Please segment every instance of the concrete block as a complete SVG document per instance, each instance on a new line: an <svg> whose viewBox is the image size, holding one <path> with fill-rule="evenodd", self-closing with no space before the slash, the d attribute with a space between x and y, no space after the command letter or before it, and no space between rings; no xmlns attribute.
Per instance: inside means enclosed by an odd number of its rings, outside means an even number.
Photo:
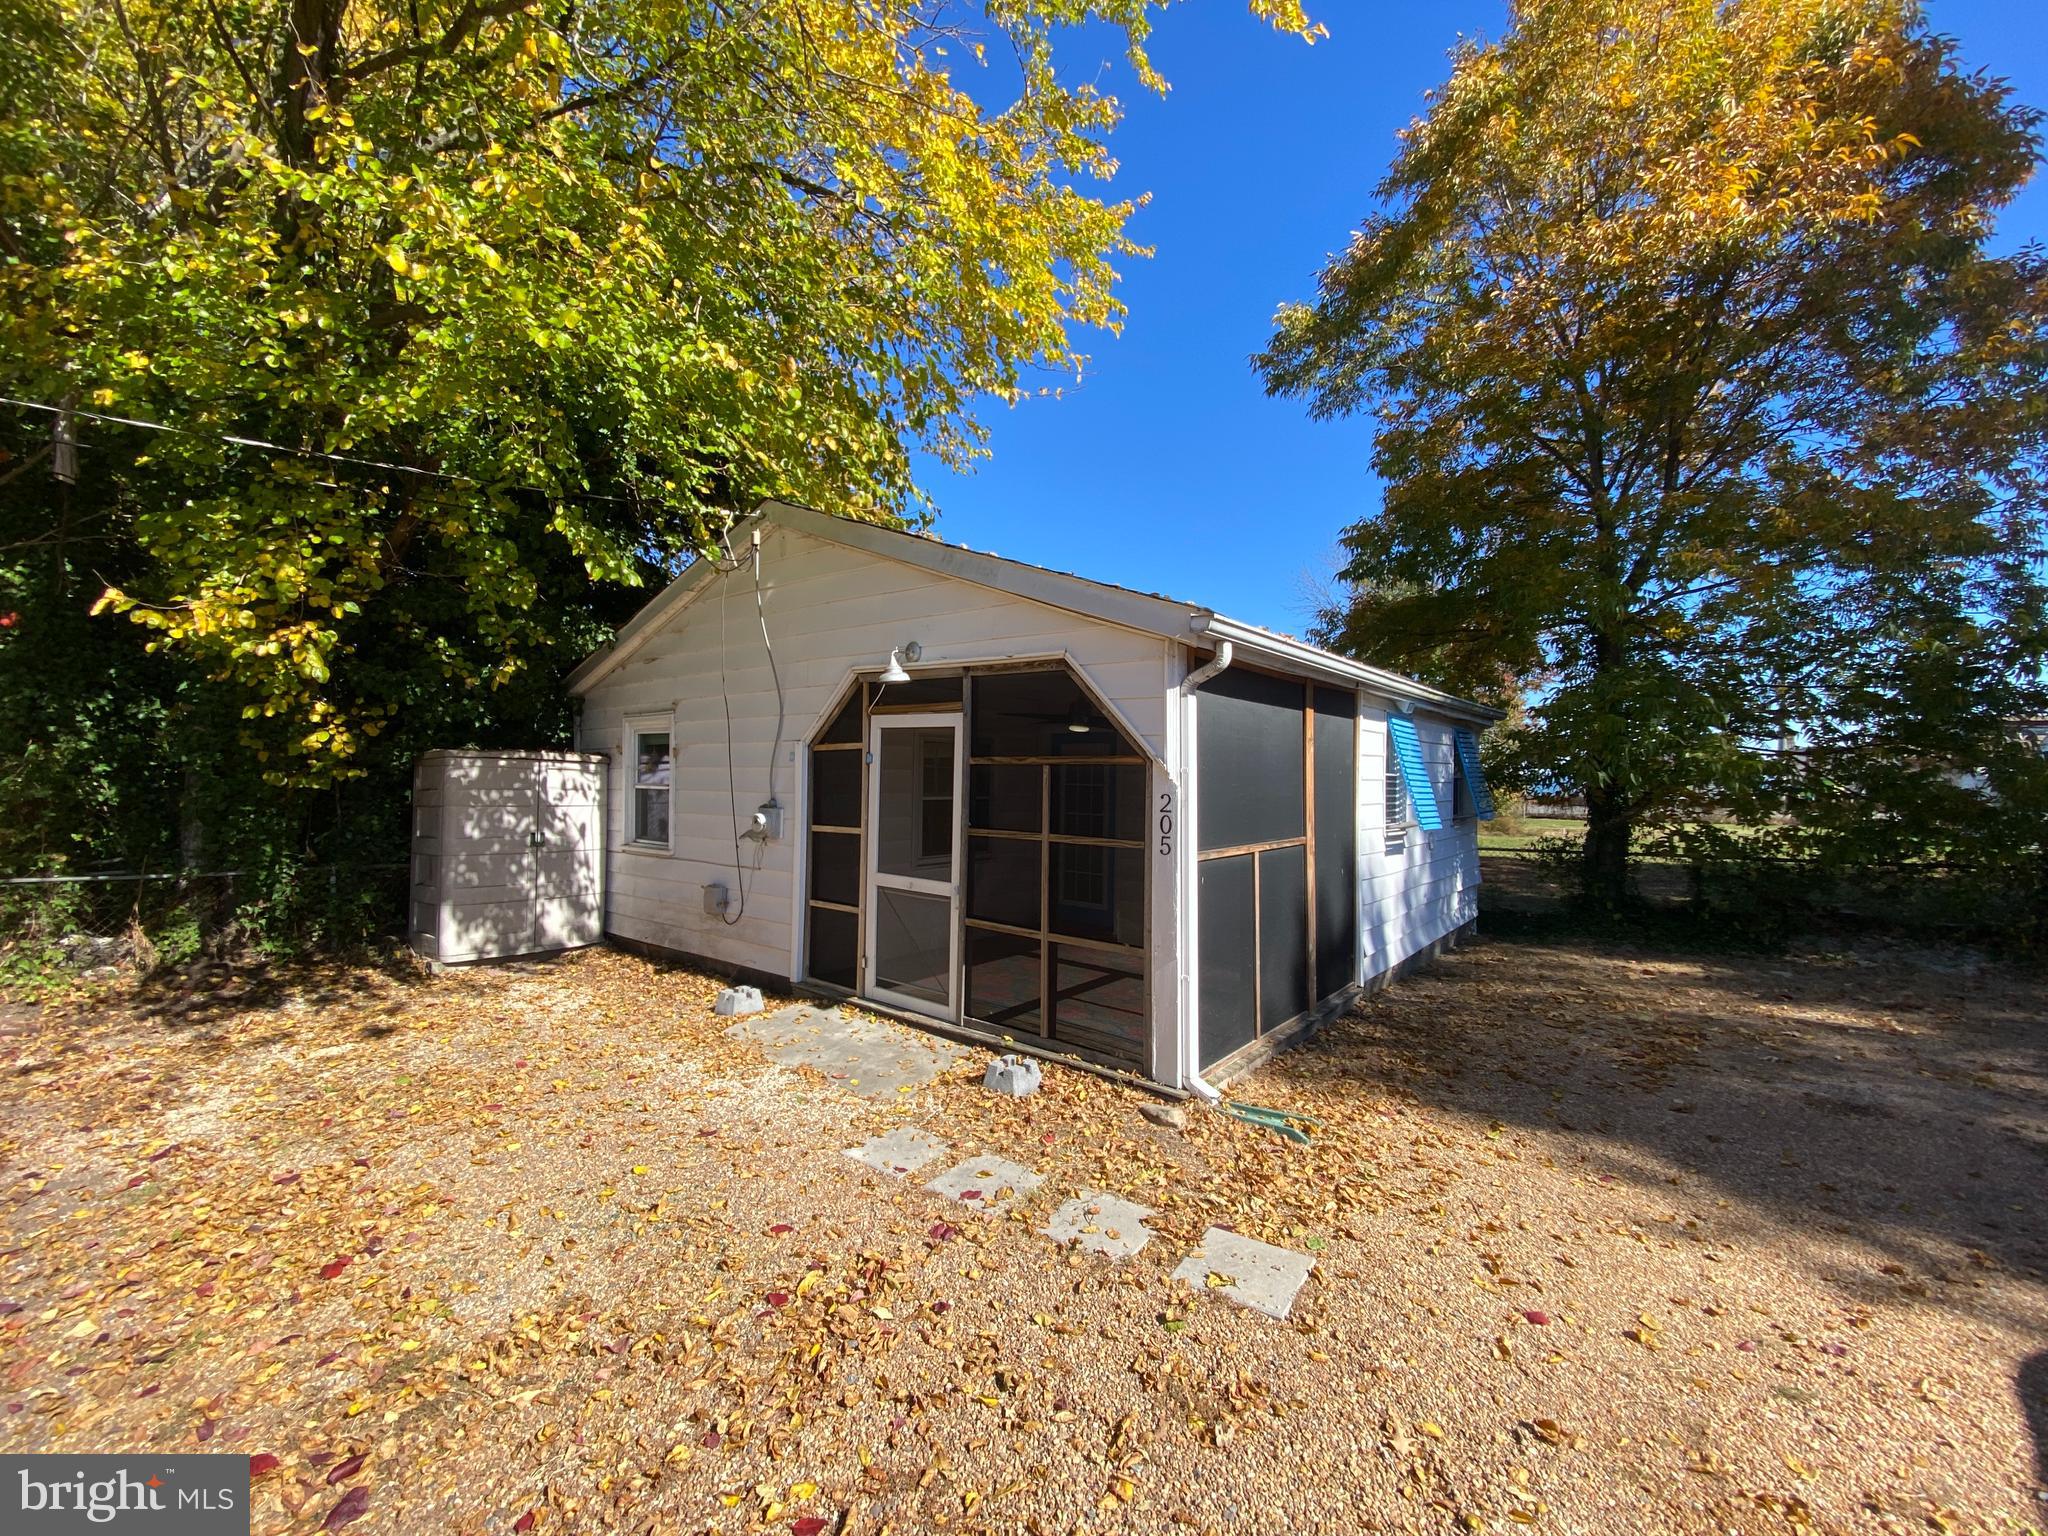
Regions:
<svg viewBox="0 0 2048 1536"><path fill-rule="evenodd" d="M1041 1084L1042 1076L1039 1064L1031 1059L1014 1055L1006 1055L991 1061L984 1075L984 1086L991 1091L1015 1097L1023 1097L1037 1091Z"/></svg>
<svg viewBox="0 0 2048 1536"><path fill-rule="evenodd" d="M1282 1321L1288 1316L1293 1300L1315 1265L1313 1258L1246 1237L1216 1226L1206 1230L1198 1248L1173 1271L1173 1277L1204 1293L1216 1291L1235 1302ZM1211 1275L1226 1283L1211 1284Z"/></svg>
<svg viewBox="0 0 2048 1536"><path fill-rule="evenodd" d="M760 989L752 986L739 986L724 989L719 993L714 1006L714 1014L722 1016L738 1016L761 1012L765 1005Z"/></svg>
<svg viewBox="0 0 2048 1536"><path fill-rule="evenodd" d="M947 1143L918 1127L902 1126L871 1138L860 1146L846 1150L846 1155L876 1170L900 1178L918 1170L949 1151Z"/></svg>
<svg viewBox="0 0 2048 1536"><path fill-rule="evenodd" d="M1042 1232L1055 1242L1079 1247L1115 1259L1127 1258L1139 1252L1153 1235L1144 1224L1152 1209L1105 1193L1085 1193L1061 1206Z"/></svg>
<svg viewBox="0 0 2048 1536"><path fill-rule="evenodd" d="M1027 1168L999 1157L982 1157L968 1160L946 1170L925 1186L933 1192L986 1213L998 1212L1033 1192L1042 1181L1041 1176Z"/></svg>

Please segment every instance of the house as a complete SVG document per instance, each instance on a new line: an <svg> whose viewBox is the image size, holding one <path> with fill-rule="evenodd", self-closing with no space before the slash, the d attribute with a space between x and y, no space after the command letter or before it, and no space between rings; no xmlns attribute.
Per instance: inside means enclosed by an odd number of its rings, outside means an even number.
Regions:
<svg viewBox="0 0 2048 1536"><path fill-rule="evenodd" d="M1052 1053L1194 1093L1267 1053L1355 995L1471 927L1479 878L1475 820L1491 814L1476 742L1496 711L1191 605L789 505L769 502L730 531L731 560L698 561L568 678L579 707L576 747L609 760L603 926L611 940L778 986L846 998L955 1034Z"/></svg>

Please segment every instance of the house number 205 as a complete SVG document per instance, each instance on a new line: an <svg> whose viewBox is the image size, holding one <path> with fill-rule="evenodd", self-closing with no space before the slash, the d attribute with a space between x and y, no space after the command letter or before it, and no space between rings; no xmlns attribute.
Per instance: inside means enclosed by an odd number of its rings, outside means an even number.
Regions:
<svg viewBox="0 0 2048 1536"><path fill-rule="evenodd" d="M1159 835L1159 854L1170 855L1173 850L1174 816L1172 791L1161 791L1159 797L1157 823Z"/></svg>

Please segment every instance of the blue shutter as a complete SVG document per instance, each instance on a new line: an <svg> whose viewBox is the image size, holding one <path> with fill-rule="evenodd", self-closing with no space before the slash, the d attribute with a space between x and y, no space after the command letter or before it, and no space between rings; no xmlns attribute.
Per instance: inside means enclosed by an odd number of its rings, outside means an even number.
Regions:
<svg viewBox="0 0 2048 1536"><path fill-rule="evenodd" d="M1442 830L1444 823L1414 724L1409 718L1390 714L1387 722L1389 743L1397 761L1407 789L1416 824L1426 831Z"/></svg>
<svg viewBox="0 0 2048 1536"><path fill-rule="evenodd" d="M1483 820L1493 818L1495 814L1495 802L1485 781L1476 736L1472 731L1458 727L1454 733L1456 754L1479 818Z"/></svg>

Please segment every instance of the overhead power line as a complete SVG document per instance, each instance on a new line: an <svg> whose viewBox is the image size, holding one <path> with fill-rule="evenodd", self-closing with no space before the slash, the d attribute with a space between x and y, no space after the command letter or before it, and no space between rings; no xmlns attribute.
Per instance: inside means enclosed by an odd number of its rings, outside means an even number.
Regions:
<svg viewBox="0 0 2048 1536"><path fill-rule="evenodd" d="M53 404L0 396L0 404L47 413L62 422L74 418L198 439L214 439L232 446L394 473L409 474L482 489L492 488L476 478L432 468L285 445L258 438L225 433L210 433L168 424ZM623 505L638 505L638 499L580 490L521 485L503 485L496 489L526 491L536 495L564 497Z"/></svg>

